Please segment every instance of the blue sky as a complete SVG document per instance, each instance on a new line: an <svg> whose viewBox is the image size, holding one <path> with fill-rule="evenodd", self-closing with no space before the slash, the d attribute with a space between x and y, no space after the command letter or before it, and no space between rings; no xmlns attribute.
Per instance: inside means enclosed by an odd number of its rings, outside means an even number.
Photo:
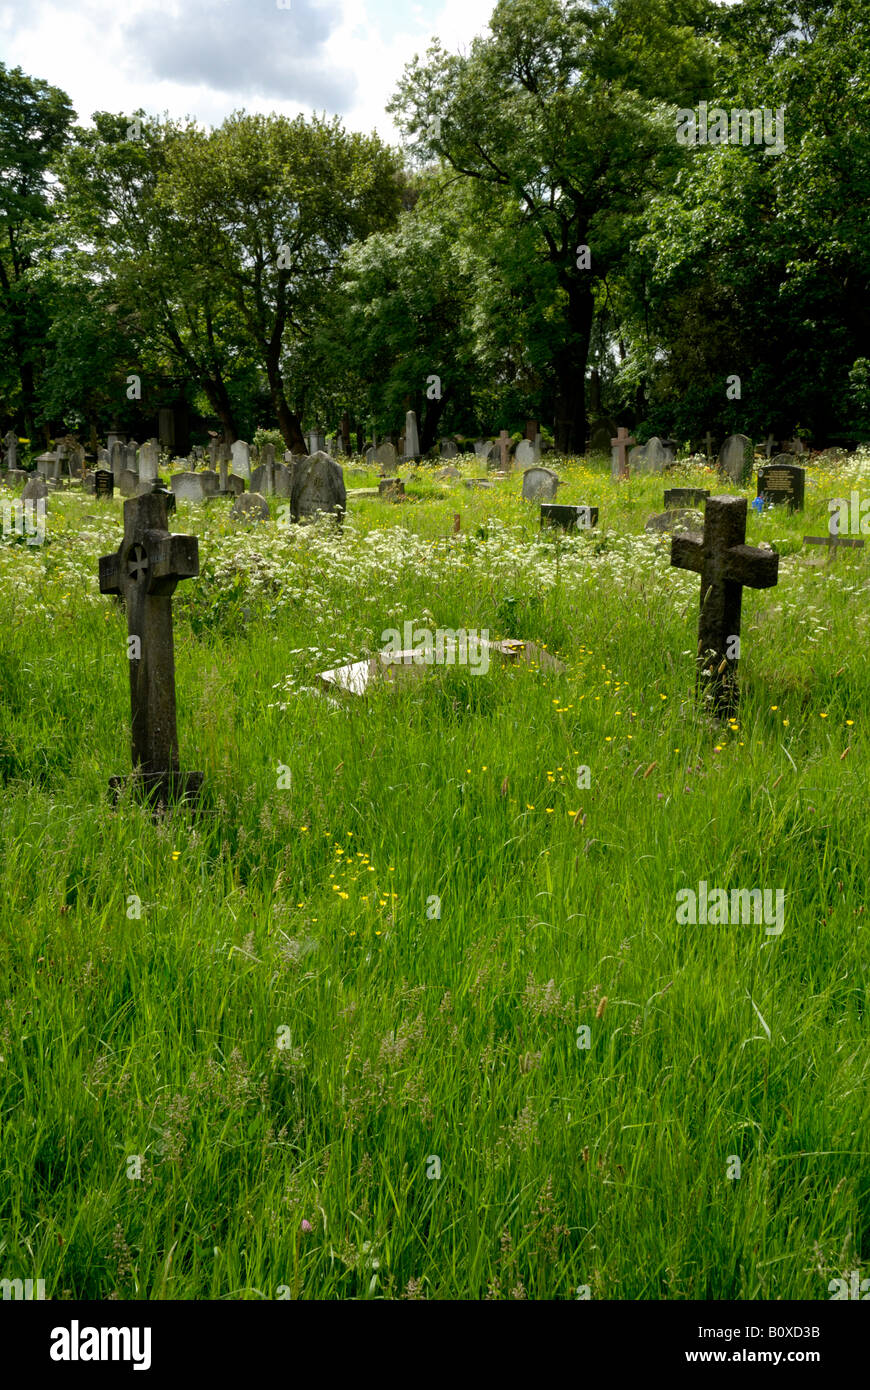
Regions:
<svg viewBox="0 0 870 1390"><path fill-rule="evenodd" d="M388 140L398 136L384 108L406 63L437 35L449 51L466 47L477 33L485 32L495 0L323 0L116 0L74 0L70 5L47 0L0 0L0 60L65 89L84 124L97 109L129 113L141 106L150 114L190 115L209 125L218 123L234 110L337 113L350 129L377 130Z"/></svg>

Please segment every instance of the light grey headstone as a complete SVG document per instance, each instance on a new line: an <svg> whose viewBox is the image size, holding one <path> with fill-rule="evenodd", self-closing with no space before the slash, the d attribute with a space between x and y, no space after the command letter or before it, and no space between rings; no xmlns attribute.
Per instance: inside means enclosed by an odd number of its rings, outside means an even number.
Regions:
<svg viewBox="0 0 870 1390"><path fill-rule="evenodd" d="M126 445L121 441L116 439L112 443L109 449L109 467L113 474L115 481L115 485L118 485L121 472L123 472L126 466Z"/></svg>
<svg viewBox="0 0 870 1390"><path fill-rule="evenodd" d="M661 473L666 464L674 462L675 456L673 449L666 445L659 437L654 436L644 445L631 448L628 454L629 475Z"/></svg>
<svg viewBox="0 0 870 1390"><path fill-rule="evenodd" d="M107 436L107 445L106 445L110 458L113 445L116 443L122 444L126 441L124 436L114 431L110 431Z"/></svg>
<svg viewBox="0 0 870 1390"><path fill-rule="evenodd" d="M559 483L558 475L551 470L539 465L535 465L524 470L522 489L522 496L526 501L547 502L555 500L557 490Z"/></svg>
<svg viewBox="0 0 870 1390"><path fill-rule="evenodd" d="M534 443L527 439L521 439L517 445L514 456L515 462L523 467L524 469L540 462L541 453L540 448Z"/></svg>
<svg viewBox="0 0 870 1390"><path fill-rule="evenodd" d="M139 451L139 461L138 476L141 481L151 483L157 480L158 472L160 448L159 443L156 439L151 439L143 443Z"/></svg>
<svg viewBox="0 0 870 1390"><path fill-rule="evenodd" d="M295 458L292 465L276 462L274 466L273 479L275 495L281 497L290 497L292 490L292 481L294 470L300 461Z"/></svg>
<svg viewBox="0 0 870 1390"><path fill-rule="evenodd" d="M140 484L140 479L137 474L125 469L120 474L116 481L116 483L123 497L132 497L138 495Z"/></svg>
<svg viewBox="0 0 870 1390"><path fill-rule="evenodd" d="M419 433L416 415L413 409L406 412L405 429L404 454L405 459L414 459L419 457L420 453Z"/></svg>
<svg viewBox="0 0 870 1390"><path fill-rule="evenodd" d="M736 485L742 485L749 477L753 468L754 452L753 442L744 434L737 434L728 437L723 443L718 460L720 469L725 472Z"/></svg>
<svg viewBox="0 0 870 1390"><path fill-rule="evenodd" d="M375 457L375 449L372 445L365 450L364 454L365 464L372 466L376 466Z"/></svg>
<svg viewBox="0 0 870 1390"><path fill-rule="evenodd" d="M342 469L339 464L323 451L297 462L293 473L291 499L291 516L294 521L313 516L319 512L342 515L346 509L346 492Z"/></svg>
<svg viewBox="0 0 870 1390"><path fill-rule="evenodd" d="M453 439L442 439L440 442L440 451L441 457L449 459L457 456L459 452L458 446Z"/></svg>
<svg viewBox="0 0 870 1390"><path fill-rule="evenodd" d="M270 511L266 499L257 492L248 492L238 496L233 503L231 514L233 520L240 523L263 522L268 522L270 518Z"/></svg>
<svg viewBox="0 0 870 1390"><path fill-rule="evenodd" d="M122 468L125 467L130 471L138 474L138 453L139 447L136 441L128 441L123 447L124 453L124 457L122 461Z"/></svg>
<svg viewBox="0 0 870 1390"><path fill-rule="evenodd" d="M231 447L233 473L240 478L248 480L251 476L250 459L250 446L246 441L236 440Z"/></svg>
<svg viewBox="0 0 870 1390"><path fill-rule="evenodd" d="M58 462L56 454L51 451L46 451L38 456L36 460L36 469L38 474L45 478L55 475L55 469Z"/></svg>
<svg viewBox="0 0 870 1390"><path fill-rule="evenodd" d="M3 439L3 443L5 451L5 466L9 469L17 469L17 436L14 431L9 430Z"/></svg>
<svg viewBox="0 0 870 1390"><path fill-rule="evenodd" d="M203 472L183 472L172 475L170 482L171 489L178 502L204 502Z"/></svg>
<svg viewBox="0 0 870 1390"><path fill-rule="evenodd" d="M458 479L461 475L458 469L452 465L448 465L440 469L434 475L437 480L443 480Z"/></svg>
<svg viewBox="0 0 870 1390"><path fill-rule="evenodd" d="M202 481L203 492L206 498L216 496L221 492L221 482L219 474L216 470L210 469L203 469L199 475Z"/></svg>
<svg viewBox="0 0 870 1390"><path fill-rule="evenodd" d="M398 459L396 448L390 443L383 443L374 450L374 463L378 466L388 475L392 475L397 465Z"/></svg>

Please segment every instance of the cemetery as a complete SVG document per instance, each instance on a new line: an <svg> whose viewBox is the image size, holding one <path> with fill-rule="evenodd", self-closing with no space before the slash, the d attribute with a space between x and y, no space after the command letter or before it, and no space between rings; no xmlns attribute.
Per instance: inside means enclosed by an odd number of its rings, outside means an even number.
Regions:
<svg viewBox="0 0 870 1390"><path fill-rule="evenodd" d="M148 205L133 139L108 112L45 158L70 187L70 233L95 261L87 368L58 367L49 337L35 382L0 332L0 944L0 1078L3 1084L3 1278L42 1280L51 1300L820 1300L870 1262L867 874L870 662L870 394L858 350L825 400L767 359L707 361L693 382L680 377L685 326L655 298L637 305L633 257L659 255L660 283L706 312L689 234L670 201L691 195L659 174L642 252L602 233L621 324L596 280L590 355L561 372L575 282L540 275L522 302L526 336L509 333L489 278L497 261L517 297L531 279L516 257L546 257L552 236L512 207L509 238L487 203L464 248L463 276L483 239L492 255L473 284L446 272L456 227L426 189L452 172L486 180L466 135L426 136L410 66L395 98L419 168L372 134L351 180L341 131L244 114L217 135L166 140L163 199ZM275 193L275 229L316 267L311 282L235 240L246 221L207 203L227 166L257 208L268 150L304 179L312 150L330 171L329 208ZM94 212L89 184L108 192L140 196L141 240ZM661 358L645 349L627 366L607 341L643 342L647 319L662 326ZM49 98L36 81L4 69L34 109ZM680 150L702 181L721 151ZM498 342L471 353L469 324L486 322ZM69 302L56 286L50 310L71 334ZM117 302L115 346L95 328ZM744 374L744 398L726 396L727 369ZM755 302L728 257L738 302ZM465 76L488 91L473 52ZM583 231L596 267L596 219ZM243 303L246 343L228 310ZM171 247L190 224L183 265ZM155 264L169 277L151 303ZM0 328L15 320L0 290ZM402 203L400 172L420 198ZM263 279L248 300L247 266Z"/></svg>

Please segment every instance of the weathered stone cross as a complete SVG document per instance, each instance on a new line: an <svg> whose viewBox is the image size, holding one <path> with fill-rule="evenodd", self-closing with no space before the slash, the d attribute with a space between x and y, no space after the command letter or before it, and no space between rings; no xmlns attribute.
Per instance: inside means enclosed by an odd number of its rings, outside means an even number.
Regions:
<svg viewBox="0 0 870 1390"><path fill-rule="evenodd" d="M618 477L627 479L629 475L626 452L628 447L636 443L635 438L629 436L627 429L620 425L617 430L617 437L611 440L611 446L616 448L618 453Z"/></svg>
<svg viewBox="0 0 870 1390"><path fill-rule="evenodd" d="M509 452L510 437L506 429L500 431L498 442L500 453L500 466L503 471L509 471L510 463Z"/></svg>
<svg viewBox="0 0 870 1390"><path fill-rule="evenodd" d="M671 565L701 573L701 601L698 634L698 690L718 716L728 716L736 712L738 700L737 671L743 585L759 589L776 586L778 576L779 554L745 545L747 502L743 497L715 496L706 501L704 535L690 534L672 537Z"/></svg>
<svg viewBox="0 0 870 1390"><path fill-rule="evenodd" d="M705 455L709 462L712 457L712 452L713 440L709 430L709 428L706 433L704 441L705 445Z"/></svg>
<svg viewBox="0 0 870 1390"><path fill-rule="evenodd" d="M179 772L171 597L179 581L199 575L198 541L195 536L169 534L165 498L157 492L129 499L124 505L124 537L117 552L99 559L100 592L124 597L127 613L132 726L133 780L151 802L195 799L202 783L202 774ZM109 785L115 792L126 783L124 777L112 777Z"/></svg>

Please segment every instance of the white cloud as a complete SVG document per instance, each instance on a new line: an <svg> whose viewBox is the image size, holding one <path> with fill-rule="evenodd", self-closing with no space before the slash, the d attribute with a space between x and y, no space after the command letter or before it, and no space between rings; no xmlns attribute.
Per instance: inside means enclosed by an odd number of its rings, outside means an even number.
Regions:
<svg viewBox="0 0 870 1390"><path fill-rule="evenodd" d="M83 124L98 109L129 114L140 106L149 114L191 115L207 126L217 124L235 109L293 115L315 110L339 114L350 129L376 130L393 142L398 134L384 110L405 65L416 53L423 54L436 33L448 51L467 47L475 35L485 30L496 0L444 0L431 6L399 0L290 0L289 8L280 8L276 0L127 0L81 0L73 10L53 0L33 0L26 6L0 6L0 47L5 63L66 90Z"/></svg>

